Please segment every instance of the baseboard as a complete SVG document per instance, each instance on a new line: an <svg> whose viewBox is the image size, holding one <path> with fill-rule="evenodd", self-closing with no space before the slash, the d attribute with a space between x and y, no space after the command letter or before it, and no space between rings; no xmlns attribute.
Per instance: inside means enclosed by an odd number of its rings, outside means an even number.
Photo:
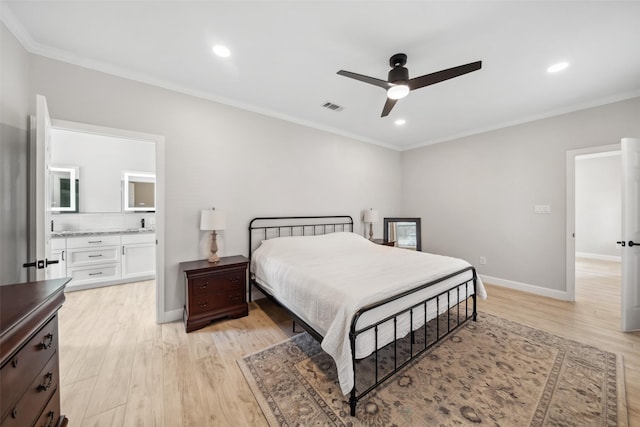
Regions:
<svg viewBox="0 0 640 427"><path fill-rule="evenodd" d="M576 258L585 258L599 260L618 262L621 262L621 256L609 255L591 253L583 252L576 252Z"/></svg>
<svg viewBox="0 0 640 427"><path fill-rule="evenodd" d="M571 300L567 292L524 283L484 275L480 275L481 280L485 283L498 286L516 290L556 299L568 301Z"/></svg>

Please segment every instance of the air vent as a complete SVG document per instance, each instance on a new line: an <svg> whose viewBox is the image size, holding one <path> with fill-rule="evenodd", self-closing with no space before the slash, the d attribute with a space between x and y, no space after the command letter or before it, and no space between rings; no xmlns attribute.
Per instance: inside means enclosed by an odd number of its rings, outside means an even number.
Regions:
<svg viewBox="0 0 640 427"><path fill-rule="evenodd" d="M323 104L323 107L331 110L336 112L341 111L345 108L343 107L338 105L330 102L327 102Z"/></svg>

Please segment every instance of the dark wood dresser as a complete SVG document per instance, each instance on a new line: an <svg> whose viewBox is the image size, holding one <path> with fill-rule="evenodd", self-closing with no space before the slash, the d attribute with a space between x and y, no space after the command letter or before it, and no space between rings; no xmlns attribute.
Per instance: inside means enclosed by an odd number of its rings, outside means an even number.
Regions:
<svg viewBox="0 0 640 427"><path fill-rule="evenodd" d="M64 289L70 279L66 278L10 285L0 286L0 427L27 426L65 427L68 420L60 411L59 363L58 358L58 320L57 313L65 300Z"/></svg>
<svg viewBox="0 0 640 427"><path fill-rule="evenodd" d="M248 315L248 305L246 299L246 284L247 268L249 260L243 256L232 256L228 257L221 257L219 262L211 263L207 260L201 260L181 263L180 268L185 278L185 303L183 317L186 331L190 332L205 326L215 319L226 317L242 317Z"/></svg>

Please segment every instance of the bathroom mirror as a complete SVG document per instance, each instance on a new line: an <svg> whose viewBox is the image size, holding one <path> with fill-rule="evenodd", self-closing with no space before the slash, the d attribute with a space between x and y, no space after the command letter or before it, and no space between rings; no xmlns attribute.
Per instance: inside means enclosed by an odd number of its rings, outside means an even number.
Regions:
<svg viewBox="0 0 640 427"><path fill-rule="evenodd" d="M421 251L421 218L384 218L383 223L384 230L383 235L384 240L395 242L395 246L398 247L413 250Z"/></svg>
<svg viewBox="0 0 640 427"><path fill-rule="evenodd" d="M155 211L155 174L124 172L123 175L124 201L123 205L124 211Z"/></svg>
<svg viewBox="0 0 640 427"><path fill-rule="evenodd" d="M79 209L79 172L77 167L49 166L49 182L51 194L51 211L56 212L78 213Z"/></svg>

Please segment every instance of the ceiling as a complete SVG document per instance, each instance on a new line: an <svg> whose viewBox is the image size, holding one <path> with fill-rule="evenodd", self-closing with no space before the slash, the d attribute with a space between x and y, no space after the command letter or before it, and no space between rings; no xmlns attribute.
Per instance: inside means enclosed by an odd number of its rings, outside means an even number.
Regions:
<svg viewBox="0 0 640 427"><path fill-rule="evenodd" d="M640 1L464 1L204 1L1 1L0 8L1 19L30 52L126 77L380 145L403 150L619 100L640 96ZM342 69L386 80L391 54L407 53L410 78L479 60L484 64L479 71L411 92L407 98L400 100L387 118L380 118L386 95L383 89L335 74ZM212 53L214 43L229 46L232 56L223 60ZM559 61L568 61L571 66L561 73L548 74L545 69ZM321 107L327 101L344 107L338 112ZM407 120L403 127L393 124L398 117Z"/></svg>

